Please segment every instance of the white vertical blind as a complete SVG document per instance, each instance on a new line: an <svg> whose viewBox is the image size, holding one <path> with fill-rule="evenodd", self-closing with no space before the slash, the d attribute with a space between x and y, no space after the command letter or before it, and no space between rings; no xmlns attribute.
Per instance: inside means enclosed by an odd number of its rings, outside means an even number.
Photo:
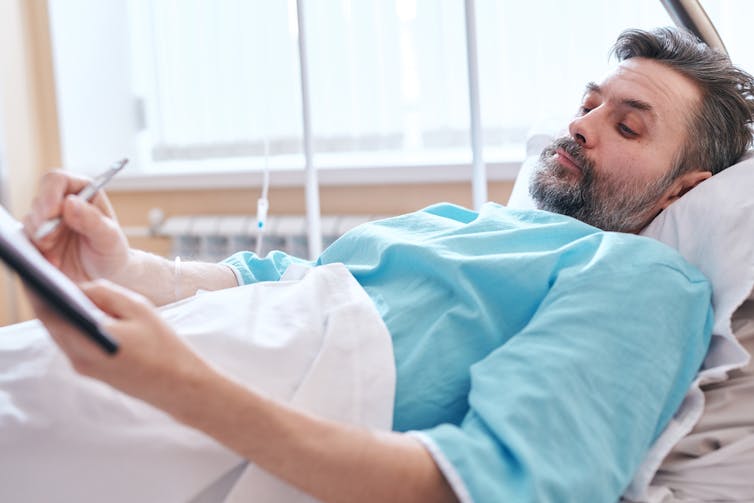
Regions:
<svg viewBox="0 0 754 503"><path fill-rule="evenodd" d="M125 152L108 153L85 140L97 136L99 145L140 145L135 165L146 172L181 172L193 169L212 170L227 161L242 169L261 168L265 139L269 140L273 166L304 167L295 0L108 0L106 4L98 0L49 0L66 166L96 170ZM304 0L310 80L313 152L317 165L376 166L471 164L470 118L463 0ZM586 80L598 79L607 69L607 49L623 28L669 25L669 18L658 0L529 0L476 0L479 95L486 161L522 157L526 132L541 119L566 118L575 108ZM91 85L105 74L118 77L117 84ZM110 92L121 87L132 92Z"/></svg>
<svg viewBox="0 0 754 503"><path fill-rule="evenodd" d="M320 0L305 3L309 25L315 145L316 152L363 151L393 151L407 155L432 149L468 147L468 113L463 2L458 0Z"/></svg>
<svg viewBox="0 0 754 503"><path fill-rule="evenodd" d="M262 155L264 136L269 137L271 152L301 152L301 110L295 2L292 9L288 2L239 0L207 1L192 0L170 1L141 1L141 18L132 20L135 36L144 34L153 41L146 54L136 55L138 64L151 71L152 89L146 89L148 102L153 103L150 129L156 159L227 156Z"/></svg>

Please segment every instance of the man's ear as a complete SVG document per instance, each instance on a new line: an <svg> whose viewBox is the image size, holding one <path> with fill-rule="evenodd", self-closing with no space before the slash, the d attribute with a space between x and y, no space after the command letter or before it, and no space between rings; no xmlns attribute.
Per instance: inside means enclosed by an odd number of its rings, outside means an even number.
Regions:
<svg viewBox="0 0 754 503"><path fill-rule="evenodd" d="M689 171L677 177L662 197L661 208L663 210L701 182L711 177L712 173L709 171Z"/></svg>

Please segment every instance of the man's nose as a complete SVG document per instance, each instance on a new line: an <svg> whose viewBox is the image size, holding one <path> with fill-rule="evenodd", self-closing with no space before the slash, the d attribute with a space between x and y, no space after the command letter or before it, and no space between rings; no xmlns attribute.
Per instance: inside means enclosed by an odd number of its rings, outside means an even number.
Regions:
<svg viewBox="0 0 754 503"><path fill-rule="evenodd" d="M591 111L585 114L574 118L569 125L569 134L578 144L585 148L591 148L596 144L597 136L595 131L594 118L590 116Z"/></svg>

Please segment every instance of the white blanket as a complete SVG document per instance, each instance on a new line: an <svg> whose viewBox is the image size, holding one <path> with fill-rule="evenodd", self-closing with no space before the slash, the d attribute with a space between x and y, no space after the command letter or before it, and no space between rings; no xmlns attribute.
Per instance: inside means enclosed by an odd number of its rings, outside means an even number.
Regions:
<svg viewBox="0 0 754 503"><path fill-rule="evenodd" d="M313 500L275 479L201 433L181 425L163 413L104 384L76 374L40 324L34 321L0 329L0 501L91 502L207 502L211 501L300 502ZM257 284L221 291L204 293L162 309L163 316L189 344L227 374L259 392L324 417L386 430L391 427L395 374L390 336L368 296L341 264L314 268L301 280Z"/></svg>

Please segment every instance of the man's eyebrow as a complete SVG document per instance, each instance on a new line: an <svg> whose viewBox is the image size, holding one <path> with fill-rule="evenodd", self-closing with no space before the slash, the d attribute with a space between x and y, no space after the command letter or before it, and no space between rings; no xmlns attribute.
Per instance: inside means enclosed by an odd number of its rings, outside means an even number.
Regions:
<svg viewBox="0 0 754 503"><path fill-rule="evenodd" d="M601 88L597 83L593 82L588 82L585 87L584 96L585 96L590 93L602 94L601 93Z"/></svg>
<svg viewBox="0 0 754 503"><path fill-rule="evenodd" d="M620 101L622 104L640 111L653 112L654 110L651 104L640 100L634 99L625 99Z"/></svg>
<svg viewBox="0 0 754 503"><path fill-rule="evenodd" d="M642 100L626 98L620 101L620 104L643 112L649 112L654 116L654 109L652 105ZM594 82L588 82L585 87L584 96L585 96L591 93L602 94L602 88Z"/></svg>

